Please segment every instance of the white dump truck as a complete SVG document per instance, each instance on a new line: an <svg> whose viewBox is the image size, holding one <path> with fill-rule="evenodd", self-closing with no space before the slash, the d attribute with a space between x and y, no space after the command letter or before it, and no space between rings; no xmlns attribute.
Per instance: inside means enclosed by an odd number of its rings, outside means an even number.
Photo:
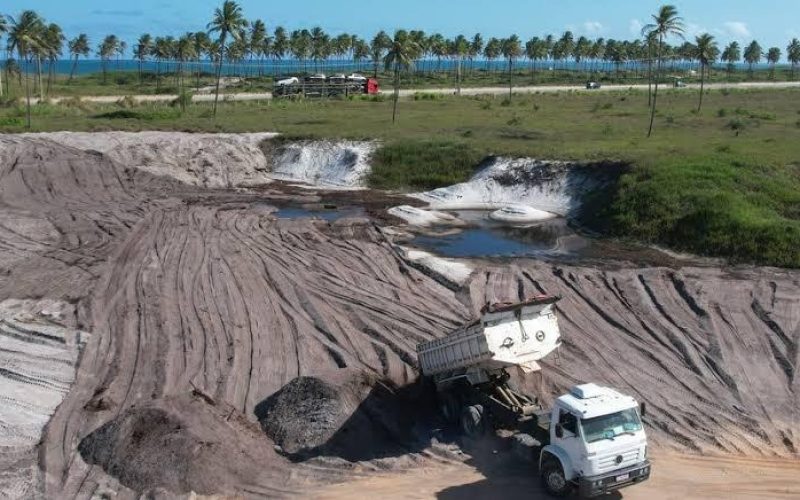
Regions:
<svg viewBox="0 0 800 500"><path fill-rule="evenodd" d="M493 304L484 308L480 319L457 330L445 337L418 345L417 350L421 372L435 383L441 411L446 420L461 427L468 436L479 437L490 430L500 428L518 431L517 440L529 446L537 461L543 486L553 496L564 496L577 487L581 496L592 497L644 481L649 478L651 466L647 456L647 442L641 419L645 412L644 404L640 405L632 398L614 390L589 383L572 387L568 393L557 398L552 408L546 410L535 397L521 393L510 386L508 368L517 367L526 373L540 370L539 361L557 349L560 344L560 334L554 307L559 297L539 296L516 304Z"/></svg>

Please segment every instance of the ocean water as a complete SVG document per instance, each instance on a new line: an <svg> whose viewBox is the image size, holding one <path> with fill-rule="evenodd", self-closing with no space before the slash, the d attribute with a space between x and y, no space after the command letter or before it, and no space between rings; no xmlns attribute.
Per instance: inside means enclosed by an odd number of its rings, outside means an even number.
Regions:
<svg viewBox="0 0 800 500"><path fill-rule="evenodd" d="M252 76L256 75L283 76L309 72L338 73L358 72L369 73L374 70L374 65L369 61L355 62L351 60L303 61L287 59L283 60L245 61L235 64L227 63L223 64L222 73L227 76ZM562 62L540 61L535 64L521 58L513 65L516 70L534 70L538 71L569 70L612 72L616 70L615 64L601 62L591 62L578 64L573 61ZM457 66L456 60L419 60L415 65L415 70L423 72L438 71L455 71ZM502 60L463 61L462 66L463 70L507 71L507 62ZM74 73L83 75L102 72L102 61L95 59L80 59ZM110 71L139 71L140 65L139 61L123 59L109 61L106 68ZM177 68L177 63L165 62L159 64L154 61L146 61L141 66L144 71L154 72L158 69L163 72L174 72ZM210 61L184 63L184 71L213 73L216 66ZM55 64L55 73L63 75L69 74L73 67L73 60L57 60ZM676 62L666 65L667 71L697 69L697 63ZM634 62L620 66L624 70L644 70L647 64ZM49 71L49 63L43 62L43 71ZM22 66L28 66L32 72L36 65L29 63ZM768 68L766 63L755 66L759 69ZM738 64L737 69L746 69L748 65ZM724 69L725 65L717 64L716 69ZM0 64L4 64L6 60L0 58Z"/></svg>

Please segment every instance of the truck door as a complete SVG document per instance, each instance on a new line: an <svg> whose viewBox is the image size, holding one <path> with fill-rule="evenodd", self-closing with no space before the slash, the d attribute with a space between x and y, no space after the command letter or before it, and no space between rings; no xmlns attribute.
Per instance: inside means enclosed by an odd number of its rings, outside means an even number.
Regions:
<svg viewBox="0 0 800 500"><path fill-rule="evenodd" d="M578 428L578 418L564 408L558 408L558 416L551 441L552 444L561 448L567 453L571 460L573 466L577 466L580 462L583 451L583 445ZM565 471L568 477L576 473L578 471Z"/></svg>

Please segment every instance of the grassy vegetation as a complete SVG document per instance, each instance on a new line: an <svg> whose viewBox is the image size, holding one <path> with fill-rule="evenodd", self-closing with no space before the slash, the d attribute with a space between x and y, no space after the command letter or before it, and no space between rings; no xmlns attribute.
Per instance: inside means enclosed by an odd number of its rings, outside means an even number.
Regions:
<svg viewBox="0 0 800 500"><path fill-rule="evenodd" d="M141 80L137 71L124 71L114 70L113 64L105 79L101 73L75 75L71 81L66 75L57 75L48 87L48 75L43 76L45 95L55 97L72 96L179 94L179 87L174 70L164 68L160 74L149 71L143 72ZM550 70L541 62L534 69L527 61L521 61L514 73L515 86L544 85L580 85L589 80L595 80L605 84L630 85L647 83L647 70L596 71L591 68L584 70ZM793 74L789 68L779 67L774 74L769 69L759 69L752 73L742 70L729 73L723 69L712 70L706 79L707 83L788 81L800 78L800 71ZM439 71L429 62L426 66L401 77L401 88L456 88L454 71ZM508 73L504 70L466 69L461 82L461 87L504 87L508 85ZM223 86L221 93L246 92L270 92L277 77L252 75L247 76L240 82ZM183 81L186 88L209 87L215 83L214 74L206 72L196 76L193 69L183 71ZM670 71L668 67L664 74L664 83L670 84L678 78L689 84L699 83L699 75L689 75L685 70ZM9 79L9 95L19 97L24 96L24 75ZM381 68L376 77L388 88L394 76ZM29 73L32 96L38 96L35 74ZM365 68L363 74L373 76L372 68ZM303 76L294 72L291 76ZM280 75L278 79L291 75Z"/></svg>
<svg viewBox="0 0 800 500"><path fill-rule="evenodd" d="M102 130L275 131L307 137L384 139L385 147L377 155L373 184L383 188L424 189L465 179L482 156L497 154L580 160L616 159L635 165L593 220L610 234L663 244L702 254L727 256L737 261L800 267L800 90L759 90L709 91L701 113L695 113L697 92L684 90L666 90L661 100L653 139L646 139L647 95L641 92L521 94L509 101L503 96L454 97L406 99L400 103L398 124L391 125L391 101L364 99L329 101L223 102L215 121L208 104L193 104L184 112L165 103L135 106L88 104L75 99L70 105L41 104L33 107L33 122L35 130ZM24 108L13 102L0 109L0 132L23 132Z"/></svg>
<svg viewBox="0 0 800 500"><path fill-rule="evenodd" d="M468 180L482 160L482 153L468 145L447 141L428 141L406 140L388 144L379 149L373 156L372 161L373 168L368 179L370 185L379 189L400 189L415 191L439 188Z"/></svg>

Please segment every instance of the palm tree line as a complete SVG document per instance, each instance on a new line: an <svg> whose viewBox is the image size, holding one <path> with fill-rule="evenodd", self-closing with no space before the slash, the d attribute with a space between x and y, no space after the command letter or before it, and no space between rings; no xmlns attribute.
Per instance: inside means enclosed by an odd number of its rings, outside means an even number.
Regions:
<svg viewBox="0 0 800 500"><path fill-rule="evenodd" d="M290 31L280 26L270 31L262 20L246 21L240 7L236 5L241 22L232 31L225 30L225 38L230 41L225 50L225 58L229 66L228 73L246 76L260 76L269 73L280 76L282 62L291 62L304 71L323 71L328 68L345 67L360 68L370 62L376 73L394 39L382 31L368 41L351 34L329 35L320 27ZM645 38L635 40L577 37L569 30L558 37L551 35L520 41L522 51L513 60L526 58L531 75L542 69L575 69L589 73L611 69L619 71L653 61L652 46ZM479 61L488 70L498 70L509 62L502 49L512 37L484 39L482 35L446 37L437 33L429 35L419 30L406 32L418 48L415 58L414 70L423 73L444 70L443 62L448 62L447 68L455 74L457 87L466 73L473 71ZM179 67L185 70L191 66L199 73L204 64L219 62L220 40L212 40L209 31L186 32L180 37L142 35L132 47L140 76L146 63L155 63L158 70L167 65L175 71ZM22 60L42 64L48 61L52 80L55 69L52 63L61 57L66 40L57 24L47 24L35 11L25 11L16 19L31 20L40 32L30 33L36 41L28 46L29 53L18 56ZM85 33L68 41L66 47L73 62L69 77L74 77L79 59L95 55L100 59L103 72L125 52L125 42L112 34L101 40L93 50ZM747 63L750 73L755 65L765 59L773 69L784 53L778 46L763 50L757 41L752 41L742 55L739 43L734 41L723 51L722 60L731 72L739 62ZM657 48L661 53L660 60L678 63L699 63L688 44L672 45L664 41ZM786 49L786 59L794 70L800 62L797 39L793 39ZM14 17L8 16L0 26L0 34L8 29L10 38L15 28ZM8 43L9 57L17 49ZM37 70L37 89L40 83Z"/></svg>
<svg viewBox="0 0 800 500"><path fill-rule="evenodd" d="M137 63L140 85L145 80L145 63L155 63L155 82L158 89L169 70L180 93L185 88L187 75L193 75L198 88L203 67L209 63L215 66L215 115L224 62L230 73L248 77L265 75L270 67L274 76L280 76L281 62L292 62L304 71L319 71L332 66L361 68L368 63L376 76L381 66L392 74L396 90L403 73L442 71L444 61L454 70L456 93L460 93L464 74L474 71L479 60L490 70L501 60L506 67L510 98L513 94L515 63L526 58L532 78L543 68L585 71L587 75L613 67L616 72L646 66L649 84L650 136L657 108L658 90L667 64L698 63L702 88L697 110L702 108L702 89L708 73L718 59L726 64L729 75L744 60L752 77L755 66L767 60L772 78L784 52L778 46L764 50L755 39L742 50L738 42L731 42L721 52L713 36L701 33L692 43L683 39L684 25L674 6L665 5L653 17L653 22L643 29L641 40L591 39L566 31L560 36L533 37L524 43L516 34L503 38L458 35L449 39L438 33L428 34L420 30L398 30L392 37L382 30L369 41L350 34L330 35L319 27L289 31L279 26L271 31L262 20L248 21L236 1L226 0L214 13L205 31L188 32L178 37L142 34L131 49ZM68 42L58 24L47 22L33 10L25 10L17 17L0 15L0 36L7 35L6 58L0 88L9 93L9 79L16 75L22 88L23 79L19 61L23 62L26 75L35 66L35 78L24 78L25 97L29 104L32 92L43 99L55 78L55 63L62 57L65 44L72 62L69 79L73 80L80 58L87 58L93 53L90 38L83 32ZM118 70L128 44L111 33L95 46L94 53L101 61L103 83L107 83L108 67L115 61ZM795 37L786 48L786 60L790 63L792 79L800 60L800 42ZM42 68L47 63L47 83L43 83ZM675 39L682 43L673 46L668 42ZM393 114L396 118L397 90Z"/></svg>

